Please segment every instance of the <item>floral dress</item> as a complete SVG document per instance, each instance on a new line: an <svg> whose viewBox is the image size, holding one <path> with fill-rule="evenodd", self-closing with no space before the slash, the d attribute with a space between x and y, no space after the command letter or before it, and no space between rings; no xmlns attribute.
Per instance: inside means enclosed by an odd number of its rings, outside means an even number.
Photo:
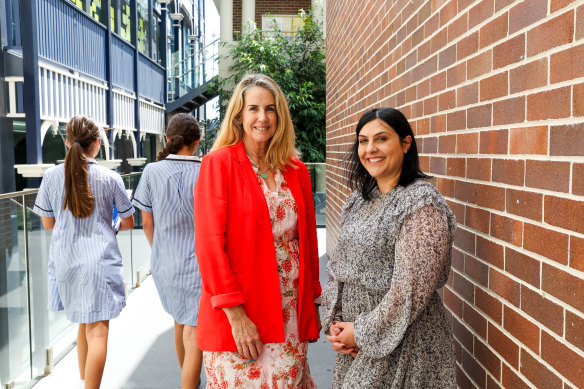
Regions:
<svg viewBox="0 0 584 389"><path fill-rule="evenodd" d="M247 388L270 389L296 388L303 389L316 388L309 371L307 359L307 342L299 342L297 317L299 276L299 251L297 213L296 203L281 172L276 168L273 174L276 182L277 190L272 192L260 176L256 164L250 159L251 163L268 205L278 266L285 337L285 342L264 344L262 353L256 361L251 361L243 357L236 351L207 351L203 353L207 377L207 388Z"/></svg>

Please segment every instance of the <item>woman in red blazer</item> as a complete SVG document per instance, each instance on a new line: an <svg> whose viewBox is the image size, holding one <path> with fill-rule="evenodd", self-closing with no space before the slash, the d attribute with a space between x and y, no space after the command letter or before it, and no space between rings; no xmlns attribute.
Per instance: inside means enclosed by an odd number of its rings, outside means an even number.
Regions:
<svg viewBox="0 0 584 389"><path fill-rule="evenodd" d="M286 100L279 87L272 79L264 75L247 75L235 88L217 139L210 154L204 156L195 190L195 246L203 283L197 330L197 343L203 351L209 387L235 387L258 388L263 385L275 388L315 388L306 360L307 342L319 338L320 320L316 303L321 293L315 218L309 174L306 167L296 156L294 131Z"/></svg>

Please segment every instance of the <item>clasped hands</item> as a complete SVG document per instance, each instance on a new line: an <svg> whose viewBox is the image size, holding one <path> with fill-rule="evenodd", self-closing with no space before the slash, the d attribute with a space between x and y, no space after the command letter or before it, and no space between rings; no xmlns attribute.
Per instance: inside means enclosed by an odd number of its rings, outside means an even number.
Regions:
<svg viewBox="0 0 584 389"><path fill-rule="evenodd" d="M332 350L345 354L349 354L356 357L359 350L354 337L354 322L335 322L330 325L329 330L330 335L325 338L332 343Z"/></svg>

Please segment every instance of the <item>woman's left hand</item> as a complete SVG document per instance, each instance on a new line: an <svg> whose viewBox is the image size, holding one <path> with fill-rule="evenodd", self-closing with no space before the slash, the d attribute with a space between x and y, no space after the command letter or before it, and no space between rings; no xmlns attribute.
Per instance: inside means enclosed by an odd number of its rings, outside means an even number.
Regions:
<svg viewBox="0 0 584 389"><path fill-rule="evenodd" d="M352 322L334 322L331 326L331 335L327 336L327 340L331 342L333 350L346 354L350 354L355 357L358 351L358 348L355 341L354 332L353 328L355 324Z"/></svg>

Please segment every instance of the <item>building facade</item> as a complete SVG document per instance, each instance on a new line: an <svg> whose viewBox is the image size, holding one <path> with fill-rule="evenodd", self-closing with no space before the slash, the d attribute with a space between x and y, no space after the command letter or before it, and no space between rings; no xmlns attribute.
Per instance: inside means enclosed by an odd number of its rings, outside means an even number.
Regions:
<svg viewBox="0 0 584 389"><path fill-rule="evenodd" d="M456 348L458 386L462 388L584 388L584 149L584 2L580 0L376 0L360 3L344 0L330 0L327 6L327 252L331 253L339 232L341 208L349 191L344 179L345 169L343 158L354 138L355 126L361 114L372 107L396 107L408 117L416 135L422 169L434 177L433 181L448 201L458 220L450 280L443 290L443 299L450 313Z"/></svg>

